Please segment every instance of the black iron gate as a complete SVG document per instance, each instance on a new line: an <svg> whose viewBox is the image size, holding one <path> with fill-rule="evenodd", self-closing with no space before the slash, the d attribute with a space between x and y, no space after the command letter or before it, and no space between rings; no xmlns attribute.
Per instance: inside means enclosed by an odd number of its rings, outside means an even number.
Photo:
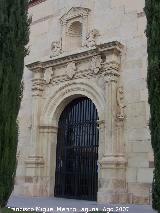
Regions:
<svg viewBox="0 0 160 213"><path fill-rule="evenodd" d="M98 169L97 162L98 158L99 132L97 126L98 114L95 106L91 100L87 98L83 97L74 100L65 108L60 117L57 141L56 165L55 182L55 196L59 197L63 197L76 199L93 200L97 200L98 180Z"/></svg>

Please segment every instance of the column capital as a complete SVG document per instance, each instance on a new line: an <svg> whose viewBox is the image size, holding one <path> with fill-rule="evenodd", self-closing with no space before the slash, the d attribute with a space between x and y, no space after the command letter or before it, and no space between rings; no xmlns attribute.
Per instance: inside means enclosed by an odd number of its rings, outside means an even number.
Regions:
<svg viewBox="0 0 160 213"><path fill-rule="evenodd" d="M118 83L118 79L120 75L118 72L119 71L114 70L110 70L106 72L105 73L104 79L106 83L112 83L110 82Z"/></svg>
<svg viewBox="0 0 160 213"><path fill-rule="evenodd" d="M43 66L41 62L39 61L32 63L25 66L29 69L29 70L33 72L32 87L32 96L41 96L43 91L45 82L44 79L44 71L45 71Z"/></svg>

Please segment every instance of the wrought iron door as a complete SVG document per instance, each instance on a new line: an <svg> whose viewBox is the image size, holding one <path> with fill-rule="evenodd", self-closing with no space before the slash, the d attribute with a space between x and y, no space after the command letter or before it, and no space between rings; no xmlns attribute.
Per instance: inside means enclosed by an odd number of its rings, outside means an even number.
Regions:
<svg viewBox="0 0 160 213"><path fill-rule="evenodd" d="M97 126L98 114L95 106L91 100L87 98L83 97L74 100L65 108L60 117L57 141L56 163L55 184L55 196L59 197L63 197L76 199L93 200L97 200L98 180L98 169L97 162L98 158L99 132Z"/></svg>

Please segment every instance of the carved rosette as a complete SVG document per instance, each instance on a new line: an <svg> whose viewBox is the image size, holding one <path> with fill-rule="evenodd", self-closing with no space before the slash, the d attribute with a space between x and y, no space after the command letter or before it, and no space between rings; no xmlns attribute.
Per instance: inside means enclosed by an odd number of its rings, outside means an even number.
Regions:
<svg viewBox="0 0 160 213"><path fill-rule="evenodd" d="M44 75L44 79L47 85L48 84L52 81L51 80L53 75L54 74L53 69L52 67L47 67L49 68L46 68Z"/></svg>
<svg viewBox="0 0 160 213"><path fill-rule="evenodd" d="M69 62L67 65L66 70L66 74L69 79L73 79L73 78L76 73L77 68L75 62Z"/></svg>

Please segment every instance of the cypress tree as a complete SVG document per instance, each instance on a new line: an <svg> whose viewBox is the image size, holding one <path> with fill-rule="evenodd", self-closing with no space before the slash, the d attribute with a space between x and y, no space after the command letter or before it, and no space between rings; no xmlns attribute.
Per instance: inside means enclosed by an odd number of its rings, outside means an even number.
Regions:
<svg viewBox="0 0 160 213"><path fill-rule="evenodd" d="M24 47L27 45L29 37L29 30L28 7L28 0L0 0L0 207L4 207L6 205L14 186L14 181L16 170L16 157L18 137L18 129L17 118L20 106L22 95L22 78L24 66L24 58L27 53L27 49Z"/></svg>
<svg viewBox="0 0 160 213"><path fill-rule="evenodd" d="M150 125L149 125L151 133L151 141L154 154L154 167L155 167L153 176L152 191L152 207L160 213L160 1L158 0L145 0L145 11L147 19L147 27L146 31L147 41L148 63L148 71L147 78L148 90L149 96L148 101L150 105L150 115L151 113L150 121Z"/></svg>

